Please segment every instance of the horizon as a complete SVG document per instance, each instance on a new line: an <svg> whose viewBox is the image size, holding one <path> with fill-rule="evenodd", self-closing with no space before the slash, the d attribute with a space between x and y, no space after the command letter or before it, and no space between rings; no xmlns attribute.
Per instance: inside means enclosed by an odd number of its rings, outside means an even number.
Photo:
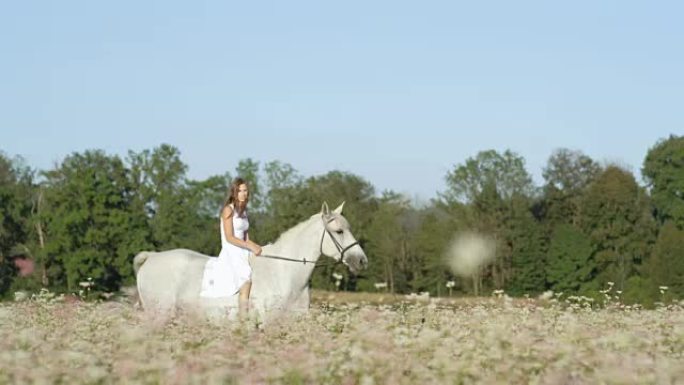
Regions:
<svg viewBox="0 0 684 385"><path fill-rule="evenodd" d="M305 174L295 165L280 159L271 159L265 160L248 156L237 160L230 168L211 174L197 174L187 160L181 147L168 143L160 143L155 146L132 151L152 150L164 144L173 146L179 150L181 160L188 168L185 176L190 180L200 181L213 176L223 175L228 173L235 178L235 168L240 160L249 158L258 163L262 173L264 164L270 161L278 161L291 165L301 177L305 178L321 176L333 171L339 171L353 174L362 178L371 184L375 189L375 194L379 196L386 191L390 191L401 194L415 203L420 204L426 203L433 199L438 198L438 193L444 192L446 188L445 179L446 173L458 165L462 165L467 158L475 157L479 152L490 149L482 149L464 158L462 162L453 164L443 175L440 182L440 189L436 190L433 195L427 197L415 192L402 191L395 188L378 186L373 180L361 174L345 168L334 168L311 174ZM53 168L66 157L74 153L81 153L85 151L101 151L110 156L117 156L125 162L129 151L119 152L113 152L100 148L90 148L71 152L59 158L53 159L52 166L46 167L38 167L21 154L9 154L0 147L0 153L12 158L20 157L25 165L37 171L47 171ZM594 161L602 167L614 165L630 172L640 186L646 187L645 183L641 174L642 161L636 168L620 159L598 159L591 157ZM525 168L532 178L533 183L535 187L542 187L544 183L543 177L541 176L544 165L536 173L530 169L528 161L523 155L515 151L511 150L525 160ZM676 134L670 134L665 136L648 146L650 148L657 144L658 142ZM592 156L579 149L565 148L574 151L578 151L585 155ZM510 149L504 148L496 151L500 153ZM562 147L557 147L552 150L550 154ZM645 152L643 158L647 157Z"/></svg>

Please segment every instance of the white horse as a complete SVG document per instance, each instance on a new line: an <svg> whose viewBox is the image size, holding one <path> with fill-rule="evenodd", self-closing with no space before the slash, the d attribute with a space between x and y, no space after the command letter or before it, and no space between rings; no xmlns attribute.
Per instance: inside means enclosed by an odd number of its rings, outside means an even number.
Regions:
<svg viewBox="0 0 684 385"><path fill-rule="evenodd" d="M283 233L275 243L263 246L261 256L250 258L252 269L252 285L250 297L250 307L262 315L275 309L302 311L308 310L310 302L309 281L320 255L325 255L347 265L353 273L366 267L368 263L367 257L351 232L349 224L341 214L344 203L331 212L325 202L321 211ZM181 308L203 312L209 315L228 315L232 318L236 315L238 304L238 295L222 298L204 298L199 295L205 265L210 257L194 251L185 249L176 249L160 252L140 252L134 259L138 293L144 309L166 312Z"/></svg>

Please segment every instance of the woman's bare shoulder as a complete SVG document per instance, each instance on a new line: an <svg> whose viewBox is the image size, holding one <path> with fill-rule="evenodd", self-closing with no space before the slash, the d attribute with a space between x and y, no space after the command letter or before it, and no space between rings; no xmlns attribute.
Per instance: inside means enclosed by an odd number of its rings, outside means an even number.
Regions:
<svg viewBox="0 0 684 385"><path fill-rule="evenodd" d="M223 217L221 218L225 218L227 219L232 217L234 211L231 205L226 205L222 210L221 216Z"/></svg>

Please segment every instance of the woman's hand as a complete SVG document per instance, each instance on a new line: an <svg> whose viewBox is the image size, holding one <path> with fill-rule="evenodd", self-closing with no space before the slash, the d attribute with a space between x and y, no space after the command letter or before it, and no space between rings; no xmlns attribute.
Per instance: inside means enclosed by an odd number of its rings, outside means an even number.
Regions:
<svg viewBox="0 0 684 385"><path fill-rule="evenodd" d="M262 250L262 249L259 245L253 244L252 247L252 251L255 256L259 256L261 254Z"/></svg>

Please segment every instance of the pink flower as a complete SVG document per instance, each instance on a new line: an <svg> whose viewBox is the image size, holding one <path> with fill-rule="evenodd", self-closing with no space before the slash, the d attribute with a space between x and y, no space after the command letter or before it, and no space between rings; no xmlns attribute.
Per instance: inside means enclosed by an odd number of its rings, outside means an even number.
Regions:
<svg viewBox="0 0 684 385"><path fill-rule="evenodd" d="M27 276L33 273L35 266L35 265L32 259L20 258L18 258L14 260L15 267L16 266L19 270L19 275L23 277Z"/></svg>

